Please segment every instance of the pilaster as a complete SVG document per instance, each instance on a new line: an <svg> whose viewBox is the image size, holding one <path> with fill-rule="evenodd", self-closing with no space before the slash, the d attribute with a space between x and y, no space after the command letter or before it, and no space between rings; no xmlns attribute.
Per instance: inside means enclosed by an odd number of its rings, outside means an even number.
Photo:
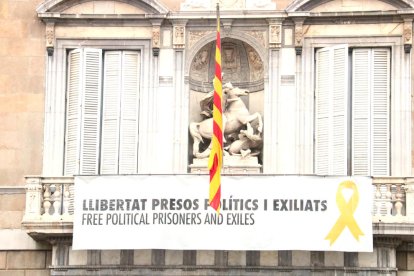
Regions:
<svg viewBox="0 0 414 276"><path fill-rule="evenodd" d="M174 60L174 97L175 101L174 106L174 112L175 116L174 121L173 160L173 173L183 173L187 171L187 157L188 135L187 127L188 117L188 87L185 86L184 79L185 50L186 34L186 20L172 20L173 28L173 38Z"/></svg>

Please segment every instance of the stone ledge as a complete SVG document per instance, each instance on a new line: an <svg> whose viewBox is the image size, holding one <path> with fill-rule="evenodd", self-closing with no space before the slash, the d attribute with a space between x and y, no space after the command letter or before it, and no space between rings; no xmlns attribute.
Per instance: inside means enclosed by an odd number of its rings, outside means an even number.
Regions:
<svg viewBox="0 0 414 276"><path fill-rule="evenodd" d="M328 275L332 275L338 272L344 273L371 272L375 272L379 274L391 274L396 272L396 268L390 268L374 267L370 268L358 267L314 267L308 266L304 267L284 266L262 267L264 266L51 266L51 275L67 275L70 270L70 275L97 275L98 273L101 275L125 275L127 271L128 275L166 275L170 276L175 275L190 275L185 272L191 271L191 275L224 275L244 275L244 273L254 273L254 275L275 275L275 272L279 273L283 272L294 273L292 272L307 274L310 272L316 272L319 274Z"/></svg>
<svg viewBox="0 0 414 276"><path fill-rule="evenodd" d="M47 241L52 240L56 238L63 237L71 237L73 234L73 222L71 221L42 222L38 221L31 222L27 221L23 221L22 224L23 229L26 230L27 234L37 241Z"/></svg>
<svg viewBox="0 0 414 276"><path fill-rule="evenodd" d="M374 236L380 236L395 237L399 238L403 240L414 240L414 222L398 223L397 223L375 222L373 224L373 232Z"/></svg>

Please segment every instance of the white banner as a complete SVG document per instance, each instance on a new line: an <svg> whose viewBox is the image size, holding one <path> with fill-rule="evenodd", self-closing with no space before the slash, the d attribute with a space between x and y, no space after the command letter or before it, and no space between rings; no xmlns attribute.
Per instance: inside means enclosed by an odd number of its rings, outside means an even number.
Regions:
<svg viewBox="0 0 414 276"><path fill-rule="evenodd" d="M326 251L354 251L367 252L372 251L372 184L369 178L294 176L222 176L222 201L219 215L208 205L209 175L135 175L133 176L85 176L75 177L75 201L73 249L162 249L203 250L303 250Z"/></svg>

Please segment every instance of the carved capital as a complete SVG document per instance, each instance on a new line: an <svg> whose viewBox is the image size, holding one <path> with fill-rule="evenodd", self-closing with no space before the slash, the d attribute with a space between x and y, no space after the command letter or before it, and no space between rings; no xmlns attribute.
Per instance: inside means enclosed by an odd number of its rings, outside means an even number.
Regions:
<svg viewBox="0 0 414 276"><path fill-rule="evenodd" d="M405 18L407 19L404 19L403 29L403 33L404 49L405 53L410 53L412 46L412 40L413 32L412 28L413 20L408 18L409 19Z"/></svg>
<svg viewBox="0 0 414 276"><path fill-rule="evenodd" d="M295 37L294 41L295 43L295 47L302 47L303 31L303 24L301 23L299 24L295 24Z"/></svg>
<svg viewBox="0 0 414 276"><path fill-rule="evenodd" d="M54 46L55 42L55 23L53 22L47 22L46 25L46 32L45 30L46 38L46 48L49 56L52 56L53 54Z"/></svg>
<svg viewBox="0 0 414 276"><path fill-rule="evenodd" d="M152 28L152 42L153 54L154 56L158 56L160 47L160 27L158 26L156 26Z"/></svg>

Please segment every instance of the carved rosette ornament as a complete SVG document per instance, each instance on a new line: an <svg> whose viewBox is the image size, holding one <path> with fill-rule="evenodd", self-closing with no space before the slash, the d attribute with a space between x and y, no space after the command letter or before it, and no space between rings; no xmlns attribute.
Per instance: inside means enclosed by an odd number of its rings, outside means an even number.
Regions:
<svg viewBox="0 0 414 276"><path fill-rule="evenodd" d="M410 53L410 51L412 47L412 34L413 36L412 29L412 19L406 19L404 20L403 31L403 35L404 47L405 53Z"/></svg>
<svg viewBox="0 0 414 276"><path fill-rule="evenodd" d="M52 56L53 54L54 49L55 31L54 32L55 27L55 23L53 22L49 22L47 23L46 24L46 32L45 30L46 36L46 48L49 56Z"/></svg>
<svg viewBox="0 0 414 276"><path fill-rule="evenodd" d="M185 47L185 26L183 25L175 25L173 29L173 47L175 48L179 48L181 49Z"/></svg>

